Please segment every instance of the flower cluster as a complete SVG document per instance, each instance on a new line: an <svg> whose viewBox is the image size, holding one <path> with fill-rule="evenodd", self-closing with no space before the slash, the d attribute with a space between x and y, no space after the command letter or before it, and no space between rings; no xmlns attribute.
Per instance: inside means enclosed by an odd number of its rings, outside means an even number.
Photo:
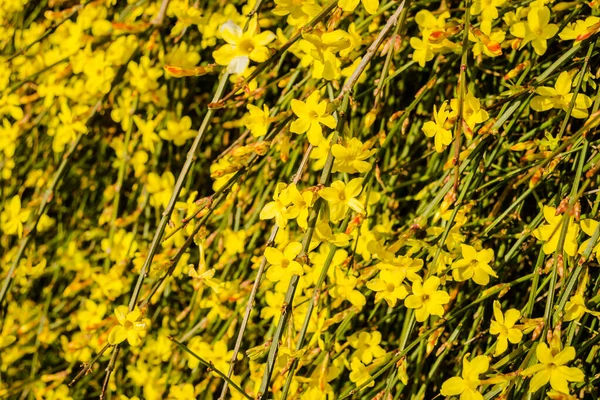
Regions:
<svg viewBox="0 0 600 400"><path fill-rule="evenodd" d="M357 397L372 399L458 397L462 399L548 397L554 399L597 397L600 235L598 184L600 101L598 81L600 1L492 0L418 2L387 0L238 0L52 1L0 0L0 220L0 398L72 399L95 397L121 399L265 398L304 400Z"/></svg>

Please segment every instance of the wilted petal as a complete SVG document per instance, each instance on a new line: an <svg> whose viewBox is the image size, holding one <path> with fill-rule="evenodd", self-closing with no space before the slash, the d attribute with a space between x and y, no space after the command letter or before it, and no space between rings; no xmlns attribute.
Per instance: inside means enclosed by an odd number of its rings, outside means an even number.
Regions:
<svg viewBox="0 0 600 400"><path fill-rule="evenodd" d="M237 56L239 57L235 57L229 62L227 70L229 74L241 74L245 71L249 64L249 57L247 56Z"/></svg>
<svg viewBox="0 0 600 400"><path fill-rule="evenodd" d="M242 29L236 24L233 21L229 20L221 26L219 30L223 38L226 42L230 44L235 45L239 39L242 35Z"/></svg>
<svg viewBox="0 0 600 400"><path fill-rule="evenodd" d="M126 306L122 305L117 307L114 311L114 313L118 321L122 326L126 323L127 319L128 307Z"/></svg>

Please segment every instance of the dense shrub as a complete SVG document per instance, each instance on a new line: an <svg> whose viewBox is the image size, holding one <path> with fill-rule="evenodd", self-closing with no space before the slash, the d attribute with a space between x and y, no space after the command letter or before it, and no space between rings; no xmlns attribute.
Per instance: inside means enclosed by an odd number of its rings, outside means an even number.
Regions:
<svg viewBox="0 0 600 400"><path fill-rule="evenodd" d="M325 0L219 1L179 0L1 0L0 195L0 397L46 399L114 398L119 399L286 399L429 399L439 396L473 399L600 398L599 321L599 142L596 136L600 115L598 30L600 1L506 0L427 1Z"/></svg>

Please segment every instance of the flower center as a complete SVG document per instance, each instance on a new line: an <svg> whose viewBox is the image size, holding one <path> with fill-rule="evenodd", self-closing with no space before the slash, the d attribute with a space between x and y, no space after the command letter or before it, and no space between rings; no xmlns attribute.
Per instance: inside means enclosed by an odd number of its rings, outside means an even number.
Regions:
<svg viewBox="0 0 600 400"><path fill-rule="evenodd" d="M283 268L287 268L289 266L290 262L290 260L284 259L281 264L282 269Z"/></svg>
<svg viewBox="0 0 600 400"><path fill-rule="evenodd" d="M241 40L238 45L241 52L245 54L249 54L253 51L255 47L254 43L252 39L247 38Z"/></svg>
<svg viewBox="0 0 600 400"><path fill-rule="evenodd" d="M318 115L316 111L312 110L308 112L308 114L311 119L317 119L318 117Z"/></svg>
<svg viewBox="0 0 600 400"><path fill-rule="evenodd" d="M391 283L388 283L386 287L387 291L389 292L393 292L395 289L395 285Z"/></svg>

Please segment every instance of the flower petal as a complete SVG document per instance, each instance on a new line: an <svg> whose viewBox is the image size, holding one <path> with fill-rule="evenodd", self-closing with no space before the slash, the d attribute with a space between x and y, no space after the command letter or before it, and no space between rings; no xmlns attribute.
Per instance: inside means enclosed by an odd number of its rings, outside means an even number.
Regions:
<svg viewBox="0 0 600 400"><path fill-rule="evenodd" d="M302 244L299 242L290 242L285 248L283 254L286 259L291 260L292 260L298 256L302 250Z"/></svg>
<svg viewBox="0 0 600 400"><path fill-rule="evenodd" d="M282 252L272 247L267 247L264 252L264 254L268 262L272 265L281 265L284 259L284 256Z"/></svg>
<svg viewBox="0 0 600 400"><path fill-rule="evenodd" d="M467 387L467 385L463 379L459 377L453 377L443 382L440 392L443 396L453 396L461 394Z"/></svg>
<svg viewBox="0 0 600 400"><path fill-rule="evenodd" d="M547 384L550 379L550 373L548 369L541 369L531 380L530 385L529 392L533 393L546 384Z"/></svg>
<svg viewBox="0 0 600 400"><path fill-rule="evenodd" d="M118 344L122 342L127 339L127 332L123 326L121 325L117 325L112 328L110 332L109 331L108 340L109 344L114 345Z"/></svg>
<svg viewBox="0 0 600 400"><path fill-rule="evenodd" d="M219 27L219 31L223 39L229 44L236 45L239 39L242 35L242 31L241 27L236 24L231 20L229 20Z"/></svg>
<svg viewBox="0 0 600 400"><path fill-rule="evenodd" d="M432 276L425 281L423 285L423 292L427 294L433 294L436 290L440 284L440 279L436 276Z"/></svg>
<svg viewBox="0 0 600 400"><path fill-rule="evenodd" d="M537 346L536 351L536 355L541 364L549 364L553 362L553 357L551 351L547 345L546 343L542 343Z"/></svg>
<svg viewBox="0 0 600 400"><path fill-rule="evenodd" d="M508 328L512 328L517 321L518 321L521 316L521 312L516 309L510 309L506 311L505 316L505 324Z"/></svg>
<svg viewBox="0 0 600 400"><path fill-rule="evenodd" d="M570 346L565 348L553 357L553 360L554 364L559 365L563 365L574 359L576 354L574 346Z"/></svg>

